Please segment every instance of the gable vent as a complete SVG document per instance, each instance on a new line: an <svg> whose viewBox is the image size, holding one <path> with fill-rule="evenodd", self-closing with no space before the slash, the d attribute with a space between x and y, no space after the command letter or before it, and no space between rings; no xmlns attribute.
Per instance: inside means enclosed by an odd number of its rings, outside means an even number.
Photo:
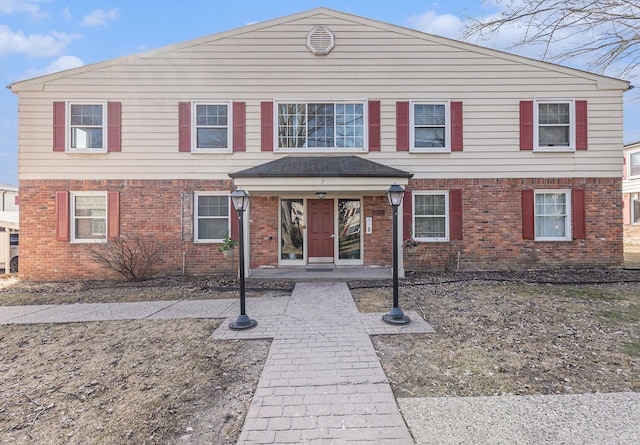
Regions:
<svg viewBox="0 0 640 445"><path fill-rule="evenodd" d="M327 27L315 27L307 34L307 46L313 54L320 55L328 54L335 46L335 41L334 34Z"/></svg>

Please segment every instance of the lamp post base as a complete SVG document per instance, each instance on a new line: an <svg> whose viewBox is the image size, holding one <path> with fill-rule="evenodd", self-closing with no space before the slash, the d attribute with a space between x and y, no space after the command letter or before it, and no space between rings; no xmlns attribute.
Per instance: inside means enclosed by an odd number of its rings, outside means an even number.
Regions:
<svg viewBox="0 0 640 445"><path fill-rule="evenodd" d="M382 320L388 324L401 325L407 324L410 322L410 318L403 313L401 309L397 308L392 308L389 314L382 315Z"/></svg>
<svg viewBox="0 0 640 445"><path fill-rule="evenodd" d="M251 319L246 315L239 315L236 320L236 321L229 324L229 328L232 330L245 330L253 328L257 325L257 321Z"/></svg>

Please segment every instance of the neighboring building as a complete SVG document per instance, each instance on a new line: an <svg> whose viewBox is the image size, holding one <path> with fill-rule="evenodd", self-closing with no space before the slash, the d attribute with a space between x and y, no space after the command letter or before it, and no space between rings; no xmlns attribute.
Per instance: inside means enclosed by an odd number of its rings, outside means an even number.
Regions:
<svg viewBox="0 0 640 445"><path fill-rule="evenodd" d="M9 185L0 184L0 272L16 272L18 268L18 243L19 217L18 194L18 187L14 187Z"/></svg>
<svg viewBox="0 0 640 445"><path fill-rule="evenodd" d="M0 184L0 212L19 212L18 191L18 187L16 187L4 184Z"/></svg>
<svg viewBox="0 0 640 445"><path fill-rule="evenodd" d="M640 142L629 144L624 146L624 163L622 187L623 187L623 209L624 237L626 242L633 243L640 243Z"/></svg>
<svg viewBox="0 0 640 445"><path fill-rule="evenodd" d="M87 243L148 236L168 247L161 272L203 274L230 267L217 248L229 231L238 233L228 194L238 187L252 194L245 230L250 268L302 266L314 263L361 267L391 266L391 210L384 192L394 183L406 188L400 226L401 236L420 243L403 253L402 264L408 270L543 268L622 265L623 257L622 203L621 196L623 93L630 87L627 82L517 56L323 8L320 8L143 53L11 84L19 99L21 239L21 277L32 280L95 278L112 276L87 258Z"/></svg>

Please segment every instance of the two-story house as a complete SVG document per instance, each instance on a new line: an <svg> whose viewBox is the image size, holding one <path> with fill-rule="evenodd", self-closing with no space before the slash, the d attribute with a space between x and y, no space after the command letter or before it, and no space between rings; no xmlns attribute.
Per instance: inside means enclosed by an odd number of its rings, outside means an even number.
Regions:
<svg viewBox="0 0 640 445"><path fill-rule="evenodd" d="M244 228L250 269L298 267L325 263L337 267L390 267L392 212L384 193L394 183L406 188L398 225L412 248L402 250L404 270L543 268L622 265L623 252L621 184L622 156L622 97L628 82L554 65L328 9L319 8L147 52L11 84L19 99L19 172L21 203L21 277L39 280L110 276L87 257L87 243L148 237L167 246L161 272L210 273L227 266L217 248L228 233L238 234L229 194L240 187L252 196Z"/></svg>
<svg viewBox="0 0 640 445"><path fill-rule="evenodd" d="M623 211L624 233L625 242L634 243L640 243L640 142L624 145L623 193Z"/></svg>

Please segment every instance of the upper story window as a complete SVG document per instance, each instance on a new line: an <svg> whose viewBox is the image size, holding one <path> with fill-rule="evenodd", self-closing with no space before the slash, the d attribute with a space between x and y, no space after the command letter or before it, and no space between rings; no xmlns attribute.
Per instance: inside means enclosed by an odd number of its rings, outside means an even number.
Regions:
<svg viewBox="0 0 640 445"><path fill-rule="evenodd" d="M629 178L636 177L640 176L640 151L639 151L629 153L629 163L628 161L629 167L628 176Z"/></svg>
<svg viewBox="0 0 640 445"><path fill-rule="evenodd" d="M107 196L106 192L76 192L71 194L71 233L73 242L95 242L106 241L107 235Z"/></svg>
<svg viewBox="0 0 640 445"><path fill-rule="evenodd" d="M365 111L364 102L281 102L277 102L277 148L282 150L303 149L313 151L328 150L364 150L366 146L365 121Z"/></svg>
<svg viewBox="0 0 640 445"><path fill-rule="evenodd" d="M570 192L565 190L536 191L535 192L535 240L540 241L560 241L571 240L571 228L570 219L571 211Z"/></svg>
<svg viewBox="0 0 640 445"><path fill-rule="evenodd" d="M575 150L575 109L573 101L538 101L535 103L534 122L535 148L541 150Z"/></svg>
<svg viewBox="0 0 640 445"><path fill-rule="evenodd" d="M192 104L194 108L193 113L195 117L193 121L194 127L192 131L195 136L193 139L194 146L193 151L218 151L231 149L231 123L230 108L228 103L196 103Z"/></svg>
<svg viewBox="0 0 640 445"><path fill-rule="evenodd" d="M97 152L106 151L106 117L105 113L106 109L106 103L76 103L72 102L68 104L69 137L68 146L70 151L85 152Z"/></svg>
<svg viewBox="0 0 640 445"><path fill-rule="evenodd" d="M196 242L222 242L226 236L230 235L230 208L229 195L225 195L199 192L194 195L195 203L195 225L194 229Z"/></svg>
<svg viewBox="0 0 640 445"><path fill-rule="evenodd" d="M448 241L449 237L449 196L448 192L434 191L414 191L413 196L413 238L419 241Z"/></svg>
<svg viewBox="0 0 640 445"><path fill-rule="evenodd" d="M411 151L450 151L450 115L448 102L411 102Z"/></svg>

